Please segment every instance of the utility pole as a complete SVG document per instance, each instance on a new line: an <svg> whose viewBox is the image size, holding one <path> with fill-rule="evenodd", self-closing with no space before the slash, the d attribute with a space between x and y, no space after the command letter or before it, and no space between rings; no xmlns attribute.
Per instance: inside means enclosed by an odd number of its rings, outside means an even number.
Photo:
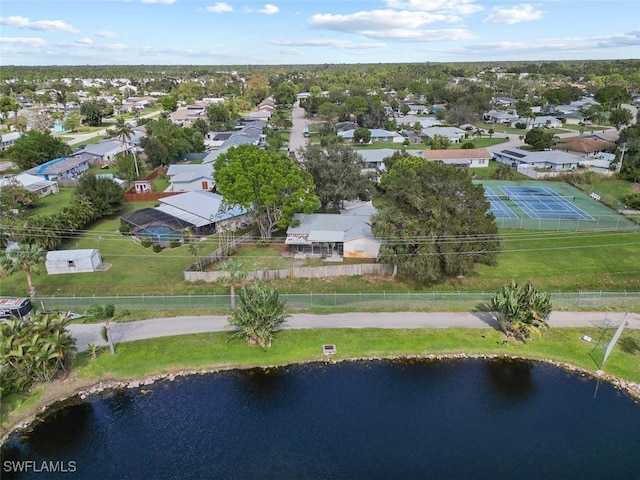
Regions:
<svg viewBox="0 0 640 480"><path fill-rule="evenodd" d="M626 146L627 146L626 142L622 144L622 149L620 158L618 164L617 163L616 173L620 173L622 166L624 155L626 151Z"/></svg>

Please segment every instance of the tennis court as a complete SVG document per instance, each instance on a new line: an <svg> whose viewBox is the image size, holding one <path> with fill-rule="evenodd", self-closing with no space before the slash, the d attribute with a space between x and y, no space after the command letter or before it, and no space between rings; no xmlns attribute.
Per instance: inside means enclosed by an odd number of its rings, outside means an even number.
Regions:
<svg viewBox="0 0 640 480"><path fill-rule="evenodd" d="M564 182L556 181L513 180L474 180L474 183L482 183L486 198L490 205L490 211L494 214L498 228L513 229L594 231L606 230L623 231L640 231L640 219L633 220L608 207L601 202L589 197L586 193Z"/></svg>
<svg viewBox="0 0 640 480"><path fill-rule="evenodd" d="M558 220L558 219L595 221L595 219L574 205L575 196L567 198L562 196L547 186L533 186L529 187L509 186L501 186L500 190L528 216L533 219Z"/></svg>

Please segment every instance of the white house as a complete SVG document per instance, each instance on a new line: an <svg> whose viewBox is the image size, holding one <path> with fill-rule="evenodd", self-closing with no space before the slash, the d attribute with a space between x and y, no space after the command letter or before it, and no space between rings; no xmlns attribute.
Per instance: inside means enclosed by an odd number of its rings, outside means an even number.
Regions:
<svg viewBox="0 0 640 480"><path fill-rule="evenodd" d="M430 139L437 135L443 136L447 138L454 143L458 142L465 137L466 132L458 127L430 127L422 130L422 135Z"/></svg>
<svg viewBox="0 0 640 480"><path fill-rule="evenodd" d="M343 211L339 214L294 214L294 221L297 226L290 226L287 230L286 245L295 252L315 256L329 256L349 258L358 258L377 259L381 243L371 232L371 217L376 211L372 204L368 203Z"/></svg>
<svg viewBox="0 0 640 480"><path fill-rule="evenodd" d="M381 129L369 129L371 135L371 139L370 143L386 142L397 143L403 143L405 138L398 133L385 130ZM349 130L345 131L340 131L336 134L341 137L348 142L354 142L354 134L356 130Z"/></svg>
<svg viewBox="0 0 640 480"><path fill-rule="evenodd" d="M499 110L490 110L490 111L483 113L483 119L485 123L498 124L508 124L518 119L518 115Z"/></svg>
<svg viewBox="0 0 640 480"><path fill-rule="evenodd" d="M0 135L0 150L5 150L13 146L16 141L22 136L22 133L18 131L14 132L11 132Z"/></svg>
<svg viewBox="0 0 640 480"><path fill-rule="evenodd" d="M428 160L466 168L479 168L488 167L489 161L492 157L491 153L485 148L475 148L473 149L457 149L425 150L421 152L422 156Z"/></svg>
<svg viewBox="0 0 640 480"><path fill-rule="evenodd" d="M87 273L96 271L102 262L99 250L95 249L78 249L76 250L67 250L49 251L46 255L45 266L48 274Z"/></svg>
<svg viewBox="0 0 640 480"><path fill-rule="evenodd" d="M44 179L38 176L32 175L26 173L22 173L17 175L0 178L0 187L10 185L14 182L30 192L37 192L39 195L44 196L54 193L54 194L59 192L58 182Z"/></svg>
<svg viewBox="0 0 640 480"><path fill-rule="evenodd" d="M182 192L201 190L212 190L215 186L215 182L213 176L213 169L211 164L199 164L175 165L168 166L167 175L170 180L170 186L169 191Z"/></svg>
<svg viewBox="0 0 640 480"><path fill-rule="evenodd" d="M541 151L535 152L527 151L516 148L510 148L493 152L493 158L500 163L506 164L515 167L521 167L536 169L543 169L557 171L575 170L585 158L560 151Z"/></svg>

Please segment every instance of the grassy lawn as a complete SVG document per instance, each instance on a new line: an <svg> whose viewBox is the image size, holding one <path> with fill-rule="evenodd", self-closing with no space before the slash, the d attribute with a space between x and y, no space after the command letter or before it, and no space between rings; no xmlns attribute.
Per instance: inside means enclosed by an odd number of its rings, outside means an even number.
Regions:
<svg viewBox="0 0 640 480"><path fill-rule="evenodd" d="M37 216L44 217L56 213L61 209L69 205L73 197L74 188L64 187L59 187L59 194L51 194L40 198L34 207L29 212L29 216Z"/></svg>
<svg viewBox="0 0 640 480"><path fill-rule="evenodd" d="M592 183L577 186L584 191L589 192L594 191L600 194L607 194L622 202L625 196L633 192L632 182L620 179L610 179L604 177Z"/></svg>
<svg viewBox="0 0 640 480"><path fill-rule="evenodd" d="M152 190L155 192L164 192L168 188L170 184L169 177L164 174L160 174L153 179L152 184Z"/></svg>
<svg viewBox="0 0 640 480"><path fill-rule="evenodd" d="M489 165L485 168L474 168L469 170L472 175L474 179L492 179L494 174L499 167L499 166L503 164L493 160L489 160ZM513 180L528 180L528 177L516 171L516 169L512 169L513 175L514 175Z"/></svg>
<svg viewBox="0 0 640 480"><path fill-rule="evenodd" d="M526 344L511 342L503 343L504 335L493 329L469 329L452 328L399 330L381 329L335 329L283 330L278 333L271 349L265 351L249 346L241 339L230 340L230 333L213 333L160 338L121 344L117 346L117 354L112 356L105 352L92 362L84 355L79 356L76 368L65 382L67 391L58 384L59 391L52 386L45 388L45 396L42 388L36 388L34 394L20 398L15 396L4 399L2 406L2 423L4 427L36 410L42 398L47 397L50 401L57 395L70 395L78 385L90 385L102 379L127 380L184 370L203 370L236 367L271 366L310 361L326 362L321 350L321 344L331 343L337 346L336 360L355 358L370 358L457 354L491 354L550 360L571 364L593 372L599 369L604 347L613 334L611 329L605 331L595 328L582 328L550 329ZM605 373L640 383L640 331L627 328L607 361ZM595 339L603 338L602 346L580 340L585 334Z"/></svg>

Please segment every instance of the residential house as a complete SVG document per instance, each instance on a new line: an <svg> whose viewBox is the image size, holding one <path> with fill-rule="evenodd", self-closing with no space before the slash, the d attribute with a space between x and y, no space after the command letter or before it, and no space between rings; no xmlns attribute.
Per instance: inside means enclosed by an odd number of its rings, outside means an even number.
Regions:
<svg viewBox="0 0 640 480"><path fill-rule="evenodd" d="M527 124L527 128L561 128L563 125L561 121L557 118L553 116L544 115L542 116L537 116L533 119L521 118L514 122L512 122L512 127L515 127L515 124L519 122Z"/></svg>
<svg viewBox="0 0 640 480"><path fill-rule="evenodd" d="M169 114L169 119L174 123L181 126L189 126L193 124L198 118L207 119L206 111L206 107L203 105L190 105L192 106L180 107L176 111Z"/></svg>
<svg viewBox="0 0 640 480"><path fill-rule="evenodd" d="M487 167L492 156L490 152L485 148L475 148L473 149L453 149L425 150L420 152L421 156L431 161L439 162L464 168L482 168Z"/></svg>
<svg viewBox="0 0 640 480"><path fill-rule="evenodd" d="M405 138L398 133L385 130L381 129L369 129L371 135L371 139L370 143L386 142L397 143L403 143ZM355 130L349 130L347 131L343 131L336 133L341 137L347 142L354 142L354 136Z"/></svg>
<svg viewBox="0 0 640 480"><path fill-rule="evenodd" d="M86 159L93 165L98 166L109 166L115 159L118 154L130 150L131 147L124 145L121 141L112 139L93 144L89 144L74 153L75 156Z"/></svg>
<svg viewBox="0 0 640 480"><path fill-rule="evenodd" d="M379 252L381 241L375 238L371 230L371 216L377 211L369 202L344 211L339 214L295 214L292 225L287 230L287 235L285 242L293 252L312 256L377 259Z"/></svg>
<svg viewBox="0 0 640 480"><path fill-rule="evenodd" d="M358 150L358 154L365 160L365 167L362 172L376 172L385 171L384 159L390 157L401 150L386 148L381 149L368 149ZM412 151L407 151L407 153L412 154Z"/></svg>
<svg viewBox="0 0 640 480"><path fill-rule="evenodd" d="M56 195L59 191L58 182L51 180L46 180L39 176L33 175L25 173L14 175L10 175L0 178L0 187L16 184L31 192L36 192L41 196L45 196L52 193Z"/></svg>
<svg viewBox="0 0 640 480"><path fill-rule="evenodd" d="M6 150L14 145L17 140L22 136L22 132L16 131L15 132L11 132L0 135L0 150Z"/></svg>
<svg viewBox="0 0 640 480"><path fill-rule="evenodd" d="M418 117L414 115L408 115L396 118L395 119L397 126L405 126L408 128L410 128L418 122L423 128L426 128L443 125L441 121L434 117Z"/></svg>
<svg viewBox="0 0 640 480"><path fill-rule="evenodd" d="M517 120L518 120L518 115L504 111L498 110L490 110L490 111L483 113L483 122L490 124L509 124Z"/></svg>
<svg viewBox="0 0 640 480"><path fill-rule="evenodd" d="M492 103L498 107L515 107L518 101L519 100L517 100L513 98L502 96L493 98Z"/></svg>
<svg viewBox="0 0 640 480"><path fill-rule="evenodd" d="M183 165L173 164L168 167L167 173L170 183L168 191L180 192L184 192L202 190L211 190L215 188L215 183L213 175L213 170L211 164L187 164Z"/></svg>
<svg viewBox="0 0 640 480"><path fill-rule="evenodd" d="M356 130L360 126L355 122L347 121L343 121L341 122L337 122L334 126L334 128L336 133L348 131L352 130Z"/></svg>
<svg viewBox="0 0 640 480"><path fill-rule="evenodd" d="M593 157L597 154L616 147L610 142L605 142L600 140L578 136L579 137L573 137L561 139L553 148L555 150L560 150L574 153L587 156Z"/></svg>
<svg viewBox="0 0 640 480"><path fill-rule="evenodd" d="M457 127L430 127L422 130L422 135L425 137L430 139L437 135L443 136L449 139L451 142L456 143L465 138L465 131Z"/></svg>
<svg viewBox="0 0 640 480"><path fill-rule="evenodd" d="M45 163L24 172L25 173L41 177L47 180L75 180L83 173L90 169L88 158L73 157L63 157L51 160Z"/></svg>
<svg viewBox="0 0 640 480"><path fill-rule="evenodd" d="M584 158L564 152L555 150L534 152L522 150L517 148L511 148L493 152L493 159L500 163L515 167L519 167L535 169L543 169L557 171L568 171L576 169Z"/></svg>

